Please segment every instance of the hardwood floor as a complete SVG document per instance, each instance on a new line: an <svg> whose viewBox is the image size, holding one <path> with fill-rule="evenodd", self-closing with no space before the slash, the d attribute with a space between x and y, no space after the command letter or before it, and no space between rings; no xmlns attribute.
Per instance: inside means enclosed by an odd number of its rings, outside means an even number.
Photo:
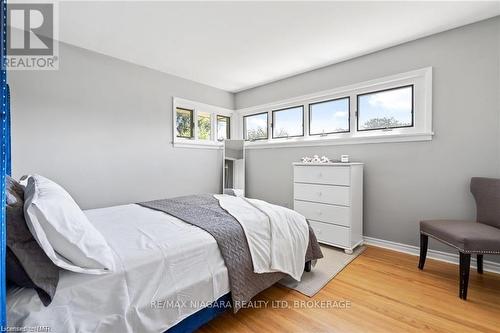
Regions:
<svg viewBox="0 0 500 333"><path fill-rule="evenodd" d="M464 301L458 298L458 266L428 259L423 271L417 270L418 257L374 247L369 248L340 273L312 298L280 286L273 286L257 296L254 300L268 301L269 305L274 301L287 301L290 308L261 308L243 309L235 315L227 312L202 327L199 331L204 333L221 332L412 332L500 332L500 275L487 272L481 275L471 268L468 300ZM294 301L342 301L350 301L350 308L303 308L293 308Z"/></svg>

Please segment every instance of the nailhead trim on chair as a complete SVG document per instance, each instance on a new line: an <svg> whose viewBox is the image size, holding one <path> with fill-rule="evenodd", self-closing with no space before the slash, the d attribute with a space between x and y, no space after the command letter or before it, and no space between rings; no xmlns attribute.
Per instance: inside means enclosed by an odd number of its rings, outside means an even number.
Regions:
<svg viewBox="0 0 500 333"><path fill-rule="evenodd" d="M500 254L500 251L483 251L465 250L460 248L455 245L441 239L432 235L421 231L420 233L435 239L444 243L459 250L460 252L465 253L484 254Z"/></svg>

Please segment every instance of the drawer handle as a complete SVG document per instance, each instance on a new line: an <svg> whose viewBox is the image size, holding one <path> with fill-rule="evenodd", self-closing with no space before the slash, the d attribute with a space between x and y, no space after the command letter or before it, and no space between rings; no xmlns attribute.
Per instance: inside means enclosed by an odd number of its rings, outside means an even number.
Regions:
<svg viewBox="0 0 500 333"><path fill-rule="evenodd" d="M322 196L322 192L318 192L318 196Z"/></svg>
<svg viewBox="0 0 500 333"><path fill-rule="evenodd" d="M323 176L321 172L318 174L319 179L320 178Z"/></svg>
<svg viewBox="0 0 500 333"><path fill-rule="evenodd" d="M317 215L318 214L320 217L322 215L322 211L318 211Z"/></svg>

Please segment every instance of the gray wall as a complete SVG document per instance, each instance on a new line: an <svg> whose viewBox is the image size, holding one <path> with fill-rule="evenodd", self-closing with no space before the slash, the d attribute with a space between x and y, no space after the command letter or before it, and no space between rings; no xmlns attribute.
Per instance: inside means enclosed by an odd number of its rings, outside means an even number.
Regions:
<svg viewBox="0 0 500 333"><path fill-rule="evenodd" d="M418 221L427 218L444 218L473 219L475 214L475 207L468 188L470 176L500 177L500 104L499 100L500 28L500 17L492 19L415 41L236 94L235 101L237 108L243 108L364 81L429 66L433 66L433 128L436 136L429 142L366 144L320 147L262 149L248 150L247 155L247 195L283 205L292 205L292 163L301 157L315 154L338 158L343 154L350 154L353 160L365 162L364 231L366 236L413 245L418 245ZM441 250L450 249L432 242L430 246Z"/></svg>
<svg viewBox="0 0 500 333"><path fill-rule="evenodd" d="M30 173L39 173L55 180L65 187L83 208L92 208L186 194L218 191L221 183L222 152L215 150L172 148L172 95L233 109L233 94L68 45L60 43L60 69L56 71L13 71L8 73L12 96L13 173L15 177Z"/></svg>

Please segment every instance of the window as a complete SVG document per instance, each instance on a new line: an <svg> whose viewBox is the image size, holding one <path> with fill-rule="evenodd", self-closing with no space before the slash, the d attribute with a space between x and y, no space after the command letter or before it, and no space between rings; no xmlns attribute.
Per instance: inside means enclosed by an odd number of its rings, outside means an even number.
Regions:
<svg viewBox="0 0 500 333"><path fill-rule="evenodd" d="M198 112L198 139L201 140L210 140L211 138L211 114L207 112Z"/></svg>
<svg viewBox="0 0 500 333"><path fill-rule="evenodd" d="M176 107L176 121L177 137L184 138L189 138L189 139L193 138L193 130L194 126L193 119L193 110Z"/></svg>
<svg viewBox="0 0 500 333"><path fill-rule="evenodd" d="M245 115L243 119L244 129L244 139L250 141L266 139L268 138L268 112L246 116Z"/></svg>
<svg viewBox="0 0 500 333"><path fill-rule="evenodd" d="M322 135L336 133L344 133L350 131L350 98L348 97L336 99L309 104L309 135Z"/></svg>
<svg viewBox="0 0 500 333"><path fill-rule="evenodd" d="M304 136L304 106L298 106L279 110L272 111L273 120L272 124L273 132L273 138L284 138L293 137Z"/></svg>
<svg viewBox="0 0 500 333"><path fill-rule="evenodd" d="M357 95L358 115L358 120L357 125L358 131L411 127L413 126L413 85L410 85Z"/></svg>
<svg viewBox="0 0 500 333"><path fill-rule="evenodd" d="M235 131L231 128L232 122L233 110L180 98L174 97L172 101L173 105L171 112L174 120L171 125L172 127L173 138L172 142L175 147L210 149L220 149L223 145L217 140L227 138Z"/></svg>
<svg viewBox="0 0 500 333"><path fill-rule="evenodd" d="M228 116L217 115L217 140L231 139L230 138L230 117Z"/></svg>
<svg viewBox="0 0 500 333"><path fill-rule="evenodd" d="M243 115L237 128L243 128L242 136L249 141L261 140L249 143L248 148L330 145L339 145L365 143L431 141L434 134L432 130L432 68L428 67L323 91L238 110L235 113ZM268 135L267 128L272 129L272 135ZM308 113L303 114L307 107ZM282 140L289 137L294 139Z"/></svg>

